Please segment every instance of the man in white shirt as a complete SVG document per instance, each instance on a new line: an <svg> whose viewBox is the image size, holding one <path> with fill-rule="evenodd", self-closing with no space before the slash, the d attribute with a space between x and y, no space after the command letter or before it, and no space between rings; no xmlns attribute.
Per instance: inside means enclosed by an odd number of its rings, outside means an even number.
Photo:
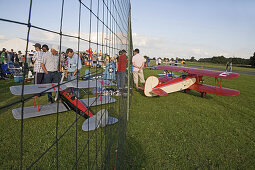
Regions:
<svg viewBox="0 0 255 170"><path fill-rule="evenodd" d="M43 83L44 71L41 66L41 65L43 58L43 52L41 50L41 45L38 43L37 43L33 46L35 47L35 51L33 56L32 58L34 65L34 70L33 70L35 74L35 78L34 83L37 84L41 84Z"/></svg>
<svg viewBox="0 0 255 170"><path fill-rule="evenodd" d="M45 73L44 78L44 83L58 83L60 79L59 68L59 59L58 50L59 50L57 46L52 46L51 51L52 52L45 52L43 56L43 61L41 65ZM52 94L50 91L48 94L48 104L53 103L53 99Z"/></svg>
<svg viewBox="0 0 255 170"><path fill-rule="evenodd" d="M136 86L136 90L137 89L139 88L138 83L138 77L140 78L140 82L144 85L145 83L144 76L143 72L144 64L146 61L146 60L143 56L139 54L139 49L135 49L134 51L134 55L132 59L133 70L133 74L134 82Z"/></svg>

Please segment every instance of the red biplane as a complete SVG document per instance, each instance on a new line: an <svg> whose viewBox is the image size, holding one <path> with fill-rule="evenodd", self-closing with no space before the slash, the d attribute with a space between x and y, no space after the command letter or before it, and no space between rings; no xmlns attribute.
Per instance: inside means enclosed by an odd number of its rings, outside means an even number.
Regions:
<svg viewBox="0 0 255 170"><path fill-rule="evenodd" d="M222 87L222 79L231 79L239 77L240 75L236 73L228 72L224 72L208 70L192 68L166 65L155 66L156 69L162 69L166 71L182 71L186 74L183 74L179 77L174 77L170 75L169 77L167 76L160 77L158 78L154 76L150 76L146 81L144 90L144 94L149 97L156 96L165 96L169 93L175 92L183 90L187 92L192 89L197 91L201 93L201 97L206 97L206 93L210 93L218 95L227 96L235 96L241 93L236 90L225 88ZM203 76L215 77L215 84L214 86L203 84Z"/></svg>
<svg viewBox="0 0 255 170"><path fill-rule="evenodd" d="M59 90L59 95L63 102L58 104L56 103L44 105L39 105L37 96L37 108L35 102L34 98L34 106L21 108L17 108L12 110L13 115L15 119L23 119L41 116L47 115L59 112L64 112L70 110L77 110L80 115L89 119L86 119L81 128L85 131L94 130L99 127L103 127L107 125L117 123L118 119L108 116L107 110L103 109L99 111L95 116L89 107L94 106L101 104L105 104L112 103L116 101L115 99L108 96L97 96L92 98L82 99L77 98L68 88L89 88L96 87L103 88L106 86L111 86L115 84L108 80L91 80L75 82L62 82L64 73L62 76L61 85L59 86L53 83L47 84L25 85L23 90L21 85L19 86L11 86L10 89L11 93L15 95L28 94L34 94L52 92L58 92Z"/></svg>

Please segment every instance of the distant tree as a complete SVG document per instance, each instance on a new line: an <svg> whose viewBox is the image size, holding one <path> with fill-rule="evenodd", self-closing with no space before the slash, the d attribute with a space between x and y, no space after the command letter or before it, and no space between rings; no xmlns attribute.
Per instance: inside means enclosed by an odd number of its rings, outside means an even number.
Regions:
<svg viewBox="0 0 255 170"><path fill-rule="evenodd" d="M250 65L253 67L255 67L255 51L253 55L253 56L250 57Z"/></svg>
<svg viewBox="0 0 255 170"><path fill-rule="evenodd" d="M156 60L156 58L154 56L152 60Z"/></svg>
<svg viewBox="0 0 255 170"><path fill-rule="evenodd" d="M193 62L197 61L193 55L190 60L192 62Z"/></svg>
<svg viewBox="0 0 255 170"><path fill-rule="evenodd" d="M174 61L174 58L171 58L172 61Z"/></svg>

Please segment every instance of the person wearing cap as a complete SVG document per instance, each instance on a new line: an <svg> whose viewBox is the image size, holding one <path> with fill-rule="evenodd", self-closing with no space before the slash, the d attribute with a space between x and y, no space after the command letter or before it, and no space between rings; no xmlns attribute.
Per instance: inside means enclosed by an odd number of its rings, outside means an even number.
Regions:
<svg viewBox="0 0 255 170"><path fill-rule="evenodd" d="M140 78L140 82L144 85L145 83L144 76L143 72L144 64L146 61L146 60L143 56L139 54L139 49L135 49L134 51L134 55L132 59L133 70L133 74L134 82L136 86L137 91L139 87L138 84L138 78Z"/></svg>
<svg viewBox="0 0 255 170"><path fill-rule="evenodd" d="M119 90L124 89L125 83L126 70L126 66L128 61L126 56L126 52L127 51L123 50L119 52L118 62L117 77L117 89Z"/></svg>
<svg viewBox="0 0 255 170"><path fill-rule="evenodd" d="M60 79L59 70L59 57L58 53L59 49L58 46L54 45L53 45L51 49L51 52L47 53L48 52L44 53L43 57L43 61L41 65L45 73L44 78L44 83L58 83ZM53 99L52 94L50 91L48 94L48 104L53 103Z"/></svg>
<svg viewBox="0 0 255 170"><path fill-rule="evenodd" d="M34 79L35 77L34 83L37 84L41 84L43 83L44 71L42 67L41 68L41 64L43 59L43 52L41 50L41 45L38 43L34 44L36 45L32 45L35 47L35 51L34 54L32 58L32 60L34 64L34 68L33 70L35 74Z"/></svg>
<svg viewBox="0 0 255 170"><path fill-rule="evenodd" d="M66 51L66 53L68 56L68 64L67 71L65 76L68 77L68 81L74 80L74 79L76 80L71 82L73 82L77 81L77 78L79 78L79 70L82 68L81 59L78 55L74 53L74 51L70 48L69 47ZM78 88L70 88L71 92L75 94L78 98L79 97L79 93Z"/></svg>

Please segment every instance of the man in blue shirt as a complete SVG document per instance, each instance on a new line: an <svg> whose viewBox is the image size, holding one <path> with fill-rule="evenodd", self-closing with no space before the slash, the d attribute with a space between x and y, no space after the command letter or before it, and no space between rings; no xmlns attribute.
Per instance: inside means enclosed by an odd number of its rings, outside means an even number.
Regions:
<svg viewBox="0 0 255 170"><path fill-rule="evenodd" d="M66 78L68 75L68 81L75 79L75 80L71 82L76 82L79 77L79 71L82 67L81 61L80 57L76 54L75 54L71 48L68 48L66 51L67 56L68 54L68 65L66 74ZM79 93L78 88L71 88L71 91L78 97L79 97Z"/></svg>

